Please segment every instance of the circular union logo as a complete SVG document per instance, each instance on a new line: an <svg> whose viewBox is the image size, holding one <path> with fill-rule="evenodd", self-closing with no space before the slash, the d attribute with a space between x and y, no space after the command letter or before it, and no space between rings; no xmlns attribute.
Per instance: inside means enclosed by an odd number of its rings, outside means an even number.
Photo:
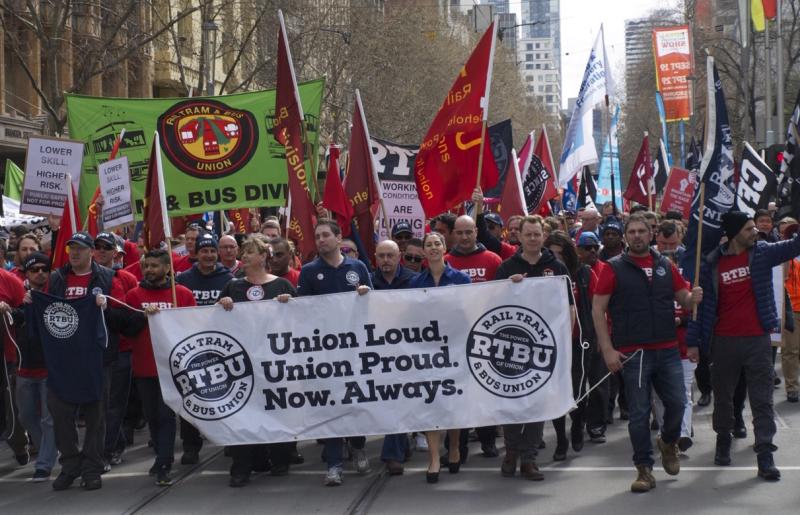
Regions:
<svg viewBox="0 0 800 515"><path fill-rule="evenodd" d="M247 289L246 294L246 298L250 301L256 301L263 300L264 296L264 288L260 285L254 285Z"/></svg>
<svg viewBox="0 0 800 515"><path fill-rule="evenodd" d="M359 283L360 278L357 272L350 270L345 274L345 278L348 284L352 286L357 286Z"/></svg>
<svg viewBox="0 0 800 515"><path fill-rule="evenodd" d="M524 397L535 392L543 386L551 377L558 358L554 333L544 319L537 313L529 309L517 306L500 306L482 315L470 330L467 343L467 358L472 375L484 389L499 397L512 398Z"/></svg>
<svg viewBox="0 0 800 515"><path fill-rule="evenodd" d="M205 420L218 420L231 416L245 406L254 388L254 378L252 366L249 356L239 342L227 334L215 331L205 331L187 337L174 347L170 355L170 369L175 387L180 394L185 412L195 418Z"/></svg>
<svg viewBox="0 0 800 515"><path fill-rule="evenodd" d="M211 100L188 100L176 104L159 117L157 125L160 131L161 142L164 153L172 164L185 173L197 178L206 179L217 179L234 173L246 165L254 154L258 143L258 131L256 119L250 112L233 109L219 101Z"/></svg>
<svg viewBox="0 0 800 515"><path fill-rule="evenodd" d="M79 322L78 312L69 304L61 302L52 302L44 311L44 320L45 326L48 331L53 337L63 339L69 338L74 335L78 328Z"/></svg>

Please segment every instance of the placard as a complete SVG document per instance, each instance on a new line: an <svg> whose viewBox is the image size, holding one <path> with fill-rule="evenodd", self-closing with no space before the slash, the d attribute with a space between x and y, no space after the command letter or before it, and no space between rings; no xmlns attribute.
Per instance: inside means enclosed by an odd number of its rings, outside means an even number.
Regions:
<svg viewBox="0 0 800 515"><path fill-rule="evenodd" d="M132 194L128 161L127 157L123 157L101 163L98 167L98 176L102 195L104 200L102 214L102 219L104 230L134 222L134 218L132 202Z"/></svg>
<svg viewBox="0 0 800 515"><path fill-rule="evenodd" d="M25 174L22 197L20 204L20 212L25 214L56 215L61 216L67 197L67 188L66 184L68 173L77 194L79 188L84 147L84 143L79 141L38 136L29 137L26 157Z"/></svg>

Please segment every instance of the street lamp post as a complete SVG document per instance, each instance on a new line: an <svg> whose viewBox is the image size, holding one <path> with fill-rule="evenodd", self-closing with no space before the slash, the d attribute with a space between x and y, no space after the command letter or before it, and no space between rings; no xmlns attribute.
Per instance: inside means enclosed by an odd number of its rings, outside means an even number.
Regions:
<svg viewBox="0 0 800 515"><path fill-rule="evenodd" d="M205 58L206 80L206 92L207 96L215 96L215 60L217 45L217 39L218 27L213 20L208 20L202 23L203 38L205 45L204 52Z"/></svg>

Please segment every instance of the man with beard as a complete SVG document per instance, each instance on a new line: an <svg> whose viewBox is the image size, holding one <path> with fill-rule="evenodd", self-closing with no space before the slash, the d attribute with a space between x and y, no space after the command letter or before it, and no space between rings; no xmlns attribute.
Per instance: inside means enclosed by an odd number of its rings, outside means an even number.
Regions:
<svg viewBox="0 0 800 515"><path fill-rule="evenodd" d="M655 488L650 430L651 393L654 389L664 404L664 421L657 441L663 468L669 475L677 475L680 470L678 442L685 403L684 380L674 318L674 301L678 301L684 308L690 309L702 300L703 290L698 287L689 292L688 285L674 265L651 248L652 231L646 218L639 215L631 215L625 227L625 238L628 245L627 251L611 260L599 278L593 302L593 317L599 345L608 369L612 372L622 371L630 419L628 427L630 439L634 450L633 460L638 475L631 485L632 492L647 492ZM606 323L606 312L610 315L614 339L612 343ZM689 358L696 363L698 355L696 346L688 349Z"/></svg>
<svg viewBox="0 0 800 515"><path fill-rule="evenodd" d="M403 253L402 260L403 265L414 273L422 272L424 257L422 240L417 238L413 238L407 242L405 253Z"/></svg>

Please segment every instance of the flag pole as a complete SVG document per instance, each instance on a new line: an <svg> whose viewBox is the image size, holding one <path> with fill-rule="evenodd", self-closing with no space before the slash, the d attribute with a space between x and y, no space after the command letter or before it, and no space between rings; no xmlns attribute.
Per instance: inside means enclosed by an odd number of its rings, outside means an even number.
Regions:
<svg viewBox="0 0 800 515"><path fill-rule="evenodd" d="M613 165L613 150L611 130L611 123L610 106L609 95L606 93L605 98L606 116L609 150L609 163L610 167L611 189L612 212L613 216L617 216L615 180L615 175Z"/></svg>
<svg viewBox="0 0 800 515"><path fill-rule="evenodd" d="M172 229L166 203L166 194L163 173L163 167L161 153L160 140L158 132L156 131L154 140L156 147L156 167L159 191L159 201L161 206L162 222L165 238L167 242L168 251L170 262L170 266L173 273L173 279L171 282L171 288L173 307L177 307L177 299L175 282L176 274L174 267L174 263L171 240L173 236Z"/></svg>
<svg viewBox="0 0 800 515"><path fill-rule="evenodd" d="M696 246L693 287L699 286L699 279L701 259L703 222L704 210L705 182L701 180L699 195L698 220L698 226ZM693 307L692 320L697 320L697 307L696 303Z"/></svg>
<svg viewBox="0 0 800 515"><path fill-rule="evenodd" d="M495 14L493 22L493 32L492 36L486 84L485 95L481 100L483 113L479 151L477 177L475 188L480 188L482 176L482 171L484 150L488 121L488 110L492 76L494 56L498 29L498 16ZM483 205L481 204L475 206L474 217L477 221L477 216L481 213Z"/></svg>
<svg viewBox="0 0 800 515"><path fill-rule="evenodd" d="M71 230L73 234L77 232L77 224L75 218L75 200L73 197L73 193L74 189L72 183L72 179L71 174L67 173L66 174L67 196L67 200L70 219Z"/></svg>

